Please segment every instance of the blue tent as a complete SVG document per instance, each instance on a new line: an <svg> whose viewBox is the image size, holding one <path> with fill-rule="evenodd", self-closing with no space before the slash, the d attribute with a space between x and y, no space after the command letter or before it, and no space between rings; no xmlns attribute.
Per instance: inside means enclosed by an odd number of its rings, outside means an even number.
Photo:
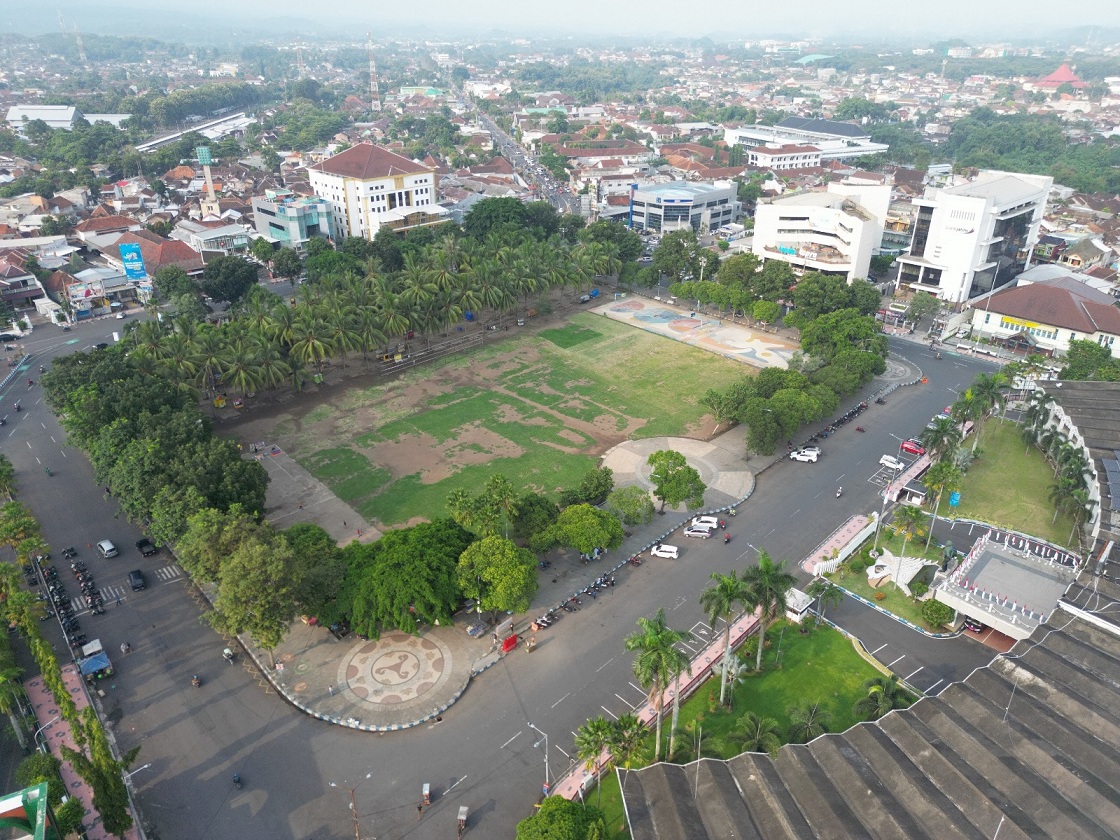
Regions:
<svg viewBox="0 0 1120 840"><path fill-rule="evenodd" d="M102 651L84 659L78 661L79 670L82 676L95 679L111 675L112 669L110 659L106 653Z"/></svg>

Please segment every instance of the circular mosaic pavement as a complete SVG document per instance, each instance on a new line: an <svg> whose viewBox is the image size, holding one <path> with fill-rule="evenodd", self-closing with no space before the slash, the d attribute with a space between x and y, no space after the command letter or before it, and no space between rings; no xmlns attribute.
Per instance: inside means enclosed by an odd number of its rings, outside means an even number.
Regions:
<svg viewBox="0 0 1120 840"><path fill-rule="evenodd" d="M404 703L421 697L436 688L448 675L451 655L437 640L427 637L417 637L399 633L388 633L380 639L363 643L354 649L344 663L345 687L359 698L368 702L390 705Z"/></svg>

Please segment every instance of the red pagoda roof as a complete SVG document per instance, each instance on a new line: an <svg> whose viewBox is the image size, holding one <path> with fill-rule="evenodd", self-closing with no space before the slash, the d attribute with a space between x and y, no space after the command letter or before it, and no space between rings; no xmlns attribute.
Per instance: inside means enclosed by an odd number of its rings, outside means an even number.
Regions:
<svg viewBox="0 0 1120 840"><path fill-rule="evenodd" d="M1072 70L1068 64L1063 63L1058 69L1049 75L1041 79L1037 83L1039 87L1056 88L1063 84L1069 84L1075 88L1081 88L1086 87L1086 83L1081 80Z"/></svg>

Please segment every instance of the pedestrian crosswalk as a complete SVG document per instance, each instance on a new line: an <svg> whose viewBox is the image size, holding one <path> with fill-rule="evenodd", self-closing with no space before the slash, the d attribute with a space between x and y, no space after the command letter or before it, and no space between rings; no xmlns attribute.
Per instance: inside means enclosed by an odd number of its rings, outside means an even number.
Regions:
<svg viewBox="0 0 1120 840"><path fill-rule="evenodd" d="M109 585L98 590L104 604L109 605L114 605L125 598L131 590L125 585ZM183 570L176 564L171 564L154 571L153 574L160 580L164 582L172 582L184 576ZM76 613L82 613L88 609L84 596L80 596L71 599L71 608Z"/></svg>

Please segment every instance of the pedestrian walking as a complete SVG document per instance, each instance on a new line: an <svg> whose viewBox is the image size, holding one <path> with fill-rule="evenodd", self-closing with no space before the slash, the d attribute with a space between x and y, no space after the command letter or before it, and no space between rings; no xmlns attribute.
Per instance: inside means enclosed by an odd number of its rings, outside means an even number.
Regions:
<svg viewBox="0 0 1120 840"><path fill-rule="evenodd" d="M333 697L335 695L335 691L333 685L329 686L328 687L329 696Z"/></svg>
<svg viewBox="0 0 1120 840"><path fill-rule="evenodd" d="M419 803L417 806L417 817L418 821L421 819L423 810L423 803Z"/></svg>
<svg viewBox="0 0 1120 840"><path fill-rule="evenodd" d="M512 619L510 623L509 630L510 634L513 634L514 630L514 622Z"/></svg>
<svg viewBox="0 0 1120 840"><path fill-rule="evenodd" d="M121 603L121 600L119 596L120 595L116 596L115 605L119 607Z"/></svg>

